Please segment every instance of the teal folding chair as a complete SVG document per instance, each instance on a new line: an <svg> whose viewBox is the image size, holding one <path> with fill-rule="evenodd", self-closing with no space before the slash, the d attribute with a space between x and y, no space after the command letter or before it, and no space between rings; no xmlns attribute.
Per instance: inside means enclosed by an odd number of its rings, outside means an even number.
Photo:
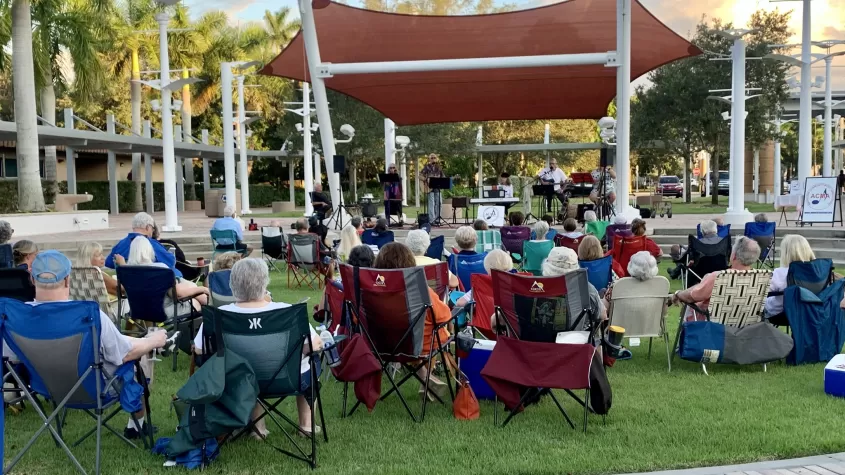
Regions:
<svg viewBox="0 0 845 475"><path fill-rule="evenodd" d="M213 248L212 255L212 261L216 256L216 255L228 252L237 252L243 255L243 257L247 257L247 253L246 249L243 250L237 249L235 245L238 241L237 234L232 230L215 230L211 229L210 234ZM233 246L229 250L225 246ZM220 250L220 246L224 246L224 248Z"/></svg>

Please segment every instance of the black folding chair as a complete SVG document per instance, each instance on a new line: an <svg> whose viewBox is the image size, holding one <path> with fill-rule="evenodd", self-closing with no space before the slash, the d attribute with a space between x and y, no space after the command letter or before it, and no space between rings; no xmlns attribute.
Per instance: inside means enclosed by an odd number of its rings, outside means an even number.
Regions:
<svg viewBox="0 0 845 475"><path fill-rule="evenodd" d="M266 417L274 423L293 446L293 451L271 444L274 449L297 460L308 463L311 468L317 468L317 455L314 401L317 405L324 439L328 443L328 433L323 414L317 370L320 366L311 343L311 333L306 304L302 303L285 308L247 314L226 311L209 307L203 307L204 324L203 334L205 354L214 354L221 346L247 360L254 369L259 388L258 403L264 408L264 413L237 434L229 434L220 445L254 431L256 423ZM302 395L309 401L311 416L310 440L311 446L310 453L303 450L294 438L301 430L298 423L280 411L279 406L286 398ZM302 390L301 361L303 357L303 348L308 348L305 356L309 357L308 389ZM281 421L293 427L293 434L287 431Z"/></svg>
<svg viewBox="0 0 845 475"><path fill-rule="evenodd" d="M0 269L13 268L14 266L13 252L12 245L7 243L0 245Z"/></svg>
<svg viewBox="0 0 845 475"><path fill-rule="evenodd" d="M683 273L684 288L689 288L699 283L704 275L713 272L728 270L731 252L731 242L729 236L722 238L719 242L712 244L707 244L703 242L695 236L689 234L688 241L688 246L685 259L679 263Z"/></svg>
<svg viewBox="0 0 845 475"><path fill-rule="evenodd" d="M0 297L12 298L24 302L29 302L35 300L35 289L32 282L30 273L25 269L15 268L0 269Z"/></svg>
<svg viewBox="0 0 845 475"><path fill-rule="evenodd" d="M261 227L262 239L262 255L264 259L270 267L278 272L282 272L276 265L277 261L285 262L287 255L287 244L284 233L277 227Z"/></svg>

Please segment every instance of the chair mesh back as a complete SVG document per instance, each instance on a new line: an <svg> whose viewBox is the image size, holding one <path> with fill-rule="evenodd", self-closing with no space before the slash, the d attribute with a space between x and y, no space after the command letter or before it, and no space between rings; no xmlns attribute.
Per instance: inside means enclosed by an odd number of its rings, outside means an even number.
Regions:
<svg viewBox="0 0 845 475"><path fill-rule="evenodd" d="M523 249L523 270L530 272L540 272L542 263L548 256L555 244L553 241L525 241Z"/></svg>
<svg viewBox="0 0 845 475"><path fill-rule="evenodd" d="M461 254L457 253L449 256L449 270L459 278L465 292L471 290L471 275L476 274L486 274L487 272L484 266L484 260L487 253L475 254Z"/></svg>
<svg viewBox="0 0 845 475"><path fill-rule="evenodd" d="M756 241L761 249L761 254L760 259L763 260L767 258L776 237L776 222L750 222L745 224L744 235Z"/></svg>
<svg viewBox="0 0 845 475"><path fill-rule="evenodd" d="M165 299L169 292L173 292L175 281L175 276L172 270L167 268L151 266L125 266L117 266L116 272L118 284L124 290L134 319L138 319L160 323L166 321L175 315L165 315L164 306Z"/></svg>
<svg viewBox="0 0 845 475"><path fill-rule="evenodd" d="M319 260L319 238L316 234L294 234L289 236L289 263L302 266L310 266L318 264Z"/></svg>
<svg viewBox="0 0 845 475"><path fill-rule="evenodd" d="M494 313L495 309L492 282L492 277L485 274L473 274L471 278L472 285L474 290L472 296L475 306L473 314L472 326L489 339L495 339L496 336L490 325L490 318Z"/></svg>
<svg viewBox="0 0 845 475"><path fill-rule="evenodd" d="M263 234L264 230L269 228L263 228L262 229L262 253L275 259L283 259L285 254L284 239L283 234L279 234L275 236L267 236ZM278 228L271 228L269 229L274 229L278 230Z"/></svg>
<svg viewBox="0 0 845 475"><path fill-rule="evenodd" d="M369 229L364 231L361 237L362 243L368 245L373 245L380 249L388 243L394 242L394 235L393 231L387 231L379 233L371 229Z"/></svg>
<svg viewBox="0 0 845 475"><path fill-rule="evenodd" d="M729 265L731 250L730 238L726 237L717 243L711 244L706 244L694 236L690 235L688 239L689 244L688 253L689 258L694 262L690 267L697 276L702 277L709 273L726 270ZM696 284L701 280L692 275L687 283L689 287Z"/></svg>
<svg viewBox="0 0 845 475"><path fill-rule="evenodd" d="M476 248L476 252L487 252L494 249L502 249L502 238L500 232L497 230L487 230L485 231L476 231L477 241Z"/></svg>
<svg viewBox="0 0 845 475"><path fill-rule="evenodd" d="M558 332L569 331L571 327L571 317L567 300L567 282L565 277L546 277L522 276L494 270L492 277L494 302L497 308L501 310L517 337L523 340L539 342L554 342Z"/></svg>
<svg viewBox="0 0 845 475"><path fill-rule="evenodd" d="M234 303L235 299L232 293L230 282L231 270L228 269L211 272L208 276L208 284L211 294L212 306L219 307L230 303Z"/></svg>
<svg viewBox="0 0 845 475"><path fill-rule="evenodd" d="M35 289L32 283L30 274L26 269L12 268L7 269L0 269L0 297L12 298L24 302L34 301L35 296Z"/></svg>
<svg viewBox="0 0 845 475"><path fill-rule="evenodd" d="M505 226L501 228L501 235L502 245L509 253L521 254L523 249L523 243L530 239L531 229L524 226Z"/></svg>
<svg viewBox="0 0 845 475"><path fill-rule="evenodd" d="M606 230L609 225L609 221L594 221L585 223L585 228L586 234L596 236L599 240L603 240L606 234Z"/></svg>
<svg viewBox="0 0 845 475"><path fill-rule="evenodd" d="M612 296L612 305L610 324L625 328L625 337L657 337L662 336L665 330L663 316L665 312L665 304L669 293L670 283L664 276L657 276L646 281L640 281L631 277L621 279L614 284Z"/></svg>
<svg viewBox="0 0 845 475"><path fill-rule="evenodd" d="M445 236L441 235L430 239L430 245L426 251L425 256L439 261L443 259L442 258L445 246Z"/></svg>
<svg viewBox="0 0 845 475"><path fill-rule="evenodd" d="M787 286L797 285L805 288L818 295L833 281L833 263L831 259L815 259L808 262L794 262L790 263L787 275Z"/></svg>
<svg viewBox="0 0 845 475"><path fill-rule="evenodd" d="M758 270L747 270L743 271L727 270L719 274L716 279L709 306L710 320L725 325L740 327L758 322L762 319L763 307L769 288L772 275L770 271Z"/></svg>
<svg viewBox="0 0 845 475"><path fill-rule="evenodd" d="M111 310L110 305L110 297L103 281L103 278L99 270L93 267L73 267L70 276L70 299L80 301L92 301L97 302L101 310L106 314L110 314Z"/></svg>
<svg viewBox="0 0 845 475"><path fill-rule="evenodd" d="M210 232L212 243L216 248L218 245L222 245L218 242L222 240L227 243L223 245L231 245L237 241L237 235L234 230L216 230L212 229Z"/></svg>
<svg viewBox="0 0 845 475"><path fill-rule="evenodd" d="M331 316L331 321L328 325L329 331L334 332L338 326L348 326L344 319L343 310L344 312L343 305L344 297L342 284L332 279L327 279L325 289L325 294L327 302L327 307Z"/></svg>
<svg viewBox="0 0 845 475"><path fill-rule="evenodd" d="M428 286L442 299L445 298L448 292L449 284L449 274L448 265L445 261L440 263L423 266Z"/></svg>
<svg viewBox="0 0 845 475"><path fill-rule="evenodd" d="M621 266L625 275L620 277L628 277L627 268L632 256L638 252L647 251L646 240L646 236L639 236L625 237L615 236L613 239L613 245L611 254L614 260L618 262Z"/></svg>
<svg viewBox="0 0 845 475"><path fill-rule="evenodd" d="M13 252L12 245L7 243L0 245L0 269L13 268L14 266Z"/></svg>
<svg viewBox="0 0 845 475"><path fill-rule="evenodd" d="M591 261L579 261L579 266L583 269L587 270L588 281L598 290L604 289L608 288L612 278L612 256L605 256L605 257Z"/></svg>

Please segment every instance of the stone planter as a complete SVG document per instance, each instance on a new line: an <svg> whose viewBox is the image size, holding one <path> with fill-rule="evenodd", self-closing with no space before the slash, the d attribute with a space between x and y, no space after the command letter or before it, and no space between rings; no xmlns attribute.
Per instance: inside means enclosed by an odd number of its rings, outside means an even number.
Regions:
<svg viewBox="0 0 845 475"><path fill-rule="evenodd" d="M275 213L287 212L291 212L295 210L294 204L288 201L273 201L272 204L272 212Z"/></svg>
<svg viewBox="0 0 845 475"><path fill-rule="evenodd" d="M185 200L184 205L185 212L186 211L201 211L202 209L202 202L198 200Z"/></svg>

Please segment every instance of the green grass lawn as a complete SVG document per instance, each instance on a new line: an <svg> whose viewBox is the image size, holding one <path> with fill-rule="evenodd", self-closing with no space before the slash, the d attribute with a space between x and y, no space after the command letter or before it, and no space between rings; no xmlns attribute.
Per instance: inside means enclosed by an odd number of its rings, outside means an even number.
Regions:
<svg viewBox="0 0 845 475"><path fill-rule="evenodd" d="M540 473L605 474L745 462L845 451L842 427L843 400L825 396L822 389L822 364L790 368L781 363L771 364L765 374L760 367L709 366L710 376L705 376L697 364L676 360L672 373L667 373L663 342L655 341L652 358L647 360L647 342L633 350L634 359L619 362L608 371L613 390L613 407L604 426L600 416L591 416L588 433L570 429L548 398L517 416L506 428L493 427L493 403L482 400L479 421L456 421L449 408L430 404L423 424L412 423L396 397L379 403L372 414L362 410L346 420L339 418L342 384L330 381L322 387L330 443L318 442L318 473L409 474L454 472L463 474ZM306 465L279 454L258 441L244 440L226 446L208 474L250 474L311 473ZM182 469L163 469L163 458L126 447L113 435L103 432L103 474L166 474ZM178 372L171 373L168 362L157 367L152 399L154 420L161 436L172 436L176 425L175 417L169 410L169 400L187 378L188 358L181 358ZM35 475L75 473L70 463L49 437L43 437L17 468L16 473ZM6 462L40 425L32 409L20 415L6 414ZM316 291L288 291L283 276L274 275L271 291L276 300L295 302L308 295L310 308L320 296ZM68 419L65 433L71 441L89 427L90 417L73 413ZM75 449L86 469L93 468L93 440ZM581 414L576 403L561 393L559 399L571 414ZM409 384L404 392L415 409L418 405L417 388ZM667 324L674 337L679 310L672 307ZM286 439L268 423L274 443L287 444ZM295 418L293 402L285 402L285 411ZM122 414L114 422L122 430L127 420ZM668 264L660 265L664 276Z"/></svg>

